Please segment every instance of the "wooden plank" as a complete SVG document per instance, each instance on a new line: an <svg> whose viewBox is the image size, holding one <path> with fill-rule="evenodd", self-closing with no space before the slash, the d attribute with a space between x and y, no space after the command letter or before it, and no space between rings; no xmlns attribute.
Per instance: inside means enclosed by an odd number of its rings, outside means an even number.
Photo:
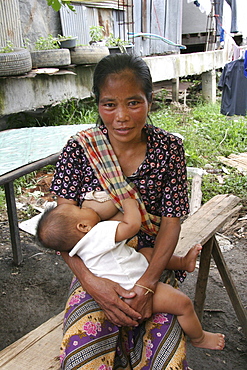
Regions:
<svg viewBox="0 0 247 370"><path fill-rule="evenodd" d="M186 254L191 247L197 243L205 244L222 226L232 215L238 212L241 206L235 207L239 202L241 198L231 195L217 195L211 199L205 204L196 212L185 220L181 227L181 231L179 240L176 248L174 253L181 256Z"/></svg>
<svg viewBox="0 0 247 370"><path fill-rule="evenodd" d="M209 273L211 257L211 255L213 244L213 238L211 238L204 246L201 252L200 263L197 280L196 287L194 303L195 310L200 321L202 321L204 307L204 303L206 298L206 290Z"/></svg>
<svg viewBox="0 0 247 370"><path fill-rule="evenodd" d="M236 163L240 164L240 166L245 167L243 168L247 169L247 159L241 158L237 158L239 159L235 159Z"/></svg>
<svg viewBox="0 0 247 370"><path fill-rule="evenodd" d="M218 158L220 161L228 166L236 168L241 172L244 173L247 171L247 152L243 152L245 153L235 154L231 154L227 157L219 156Z"/></svg>
<svg viewBox="0 0 247 370"><path fill-rule="evenodd" d="M241 300L236 288L230 272L227 266L217 240L214 238L212 253L213 257L226 289L236 314L244 332L247 338L247 313Z"/></svg>
<svg viewBox="0 0 247 370"><path fill-rule="evenodd" d="M187 253L192 246L198 243L203 245L218 231L219 231L226 221L231 218L234 214L238 213L242 206L239 206L234 208L230 211L222 215L218 215L218 217L213 219L211 223L210 222L204 227L198 224L195 219L193 224L189 223L182 225L180 237L179 241L175 250L174 254L178 255L183 256Z"/></svg>
<svg viewBox="0 0 247 370"><path fill-rule="evenodd" d="M244 161L242 162L245 163L247 166L247 152L243 152L245 153L235 154L233 154L233 153L228 156L228 158L233 159L240 161Z"/></svg>
<svg viewBox="0 0 247 370"><path fill-rule="evenodd" d="M194 214L201 206L202 194L201 190L202 176L201 176L197 174L193 176L192 183L191 197L190 208L190 216Z"/></svg>
<svg viewBox="0 0 247 370"><path fill-rule="evenodd" d="M21 370L25 369L32 370L46 370L51 369L56 370L60 369L60 365L58 357L59 355L59 347L62 340L62 325L64 312L61 312L60 314L52 318L37 328L15 342L0 352L0 366L1 370Z"/></svg>
<svg viewBox="0 0 247 370"><path fill-rule="evenodd" d="M194 214L187 219L182 225L181 232L178 244L175 253L177 254L186 253L196 242L203 244L217 231L218 231L224 222L236 212L239 210L239 207L233 208L239 201L239 198L234 196L229 197L221 196L216 196L209 201L205 204Z"/></svg>

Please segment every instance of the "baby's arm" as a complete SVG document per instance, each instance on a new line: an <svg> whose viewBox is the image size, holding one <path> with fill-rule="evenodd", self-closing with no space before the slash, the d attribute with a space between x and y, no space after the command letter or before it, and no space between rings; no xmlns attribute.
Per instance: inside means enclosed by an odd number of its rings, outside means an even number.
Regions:
<svg viewBox="0 0 247 370"><path fill-rule="evenodd" d="M111 200L108 200L104 202L100 202L95 200L84 200L83 202L83 206L90 208L91 208L96 212L97 212L101 219L102 220L107 220L112 218L113 216L114 218L114 219L118 220L118 218L115 218L116 214L118 214L118 210L114 204Z"/></svg>
<svg viewBox="0 0 247 370"><path fill-rule="evenodd" d="M117 228L115 239L116 243L132 237L137 234L141 226L141 215L139 209L138 203L135 199L129 198L122 201L122 205L124 212L123 219L120 223Z"/></svg>

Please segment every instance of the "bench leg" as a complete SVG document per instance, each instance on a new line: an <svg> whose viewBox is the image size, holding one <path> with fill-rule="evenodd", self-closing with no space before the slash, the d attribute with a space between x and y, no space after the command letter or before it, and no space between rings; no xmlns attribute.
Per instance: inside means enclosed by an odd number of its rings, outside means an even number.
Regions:
<svg viewBox="0 0 247 370"><path fill-rule="evenodd" d="M246 337L247 337L247 313L243 305L234 283L232 279L231 274L225 262L224 258L217 241L214 236L212 254L217 267L230 299L241 326Z"/></svg>
<svg viewBox="0 0 247 370"><path fill-rule="evenodd" d="M195 310L200 321L202 321L204 306L204 304L206 296L206 290L209 272L211 258L211 254L213 246L213 238L210 238L203 246L201 253L200 262L197 281L196 286L195 296L194 303Z"/></svg>
<svg viewBox="0 0 247 370"><path fill-rule="evenodd" d="M6 198L8 216L12 247L13 257L13 261L15 265L19 265L22 261L23 260L21 248L20 237L18 223L16 206L14 193L14 189L13 182L10 182L4 185Z"/></svg>

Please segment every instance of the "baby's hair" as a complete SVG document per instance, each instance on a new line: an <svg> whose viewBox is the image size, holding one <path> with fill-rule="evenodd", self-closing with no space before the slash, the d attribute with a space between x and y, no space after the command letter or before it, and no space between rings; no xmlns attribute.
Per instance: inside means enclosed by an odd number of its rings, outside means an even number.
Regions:
<svg viewBox="0 0 247 370"><path fill-rule="evenodd" d="M42 247L54 250L61 251L70 251L73 247L73 237L72 217L67 215L60 211L59 206L53 207L51 206L44 211L38 222L36 229L36 238L38 242Z"/></svg>

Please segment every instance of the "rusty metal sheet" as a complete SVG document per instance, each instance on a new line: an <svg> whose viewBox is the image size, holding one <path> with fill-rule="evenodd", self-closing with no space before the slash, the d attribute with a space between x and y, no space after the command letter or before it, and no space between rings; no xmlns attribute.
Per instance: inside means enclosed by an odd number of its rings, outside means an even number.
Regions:
<svg viewBox="0 0 247 370"><path fill-rule="evenodd" d="M15 47L23 47L22 40L22 35L20 15L19 6L19 0L0 0L0 47L4 47L7 45L7 41L11 41Z"/></svg>

